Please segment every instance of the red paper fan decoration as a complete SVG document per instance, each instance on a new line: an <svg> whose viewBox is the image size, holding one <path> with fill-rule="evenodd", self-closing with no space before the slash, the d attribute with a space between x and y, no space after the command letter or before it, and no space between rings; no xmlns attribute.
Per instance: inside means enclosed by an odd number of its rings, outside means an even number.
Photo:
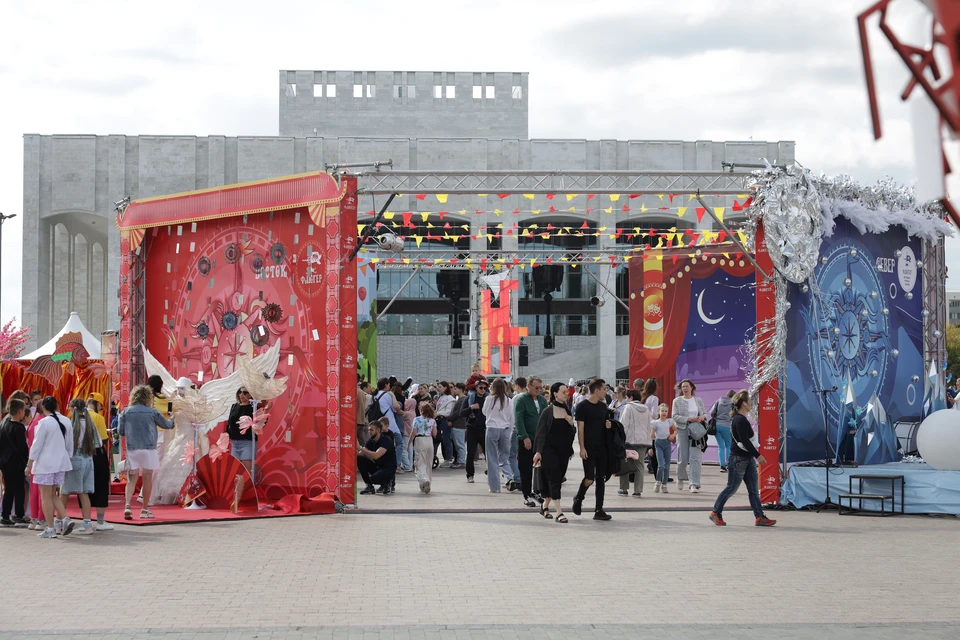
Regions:
<svg viewBox="0 0 960 640"><path fill-rule="evenodd" d="M206 492L201 499L210 509L229 509L235 513L243 508L257 510L259 506L255 487L248 472L239 460L230 455L220 456L213 462L208 455L201 457L197 464L197 477Z"/></svg>

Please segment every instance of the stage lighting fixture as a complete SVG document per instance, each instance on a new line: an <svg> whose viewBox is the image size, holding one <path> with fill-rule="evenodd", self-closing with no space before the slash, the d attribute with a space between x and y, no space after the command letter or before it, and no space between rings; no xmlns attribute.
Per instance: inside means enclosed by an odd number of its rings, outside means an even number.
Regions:
<svg viewBox="0 0 960 640"><path fill-rule="evenodd" d="M605 299L597 296L592 296L590 299L590 304L594 307L603 307L605 303Z"/></svg>
<svg viewBox="0 0 960 640"><path fill-rule="evenodd" d="M375 240L381 249L395 253L402 253L404 249L404 242L399 237L392 233L387 233L376 236Z"/></svg>

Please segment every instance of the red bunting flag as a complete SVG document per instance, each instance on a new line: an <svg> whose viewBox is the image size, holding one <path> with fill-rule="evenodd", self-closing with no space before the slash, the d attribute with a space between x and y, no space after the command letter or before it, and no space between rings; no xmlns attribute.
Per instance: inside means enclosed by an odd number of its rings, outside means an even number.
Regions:
<svg viewBox="0 0 960 640"><path fill-rule="evenodd" d="M734 202L732 206L732 211L736 211L735 212L744 210L742 206L738 201L734 200Z"/></svg>
<svg viewBox="0 0 960 640"><path fill-rule="evenodd" d="M547 263L548 265L553 263L553 259L552 257L548 257L547 259Z"/></svg>
<svg viewBox="0 0 960 640"><path fill-rule="evenodd" d="M629 206L626 204L624 204L622 208L622 211L625 212L629 212L630 210Z"/></svg>
<svg viewBox="0 0 960 640"><path fill-rule="evenodd" d="M556 195L551 193L546 195L546 199L552 201L554 198L555 196Z"/></svg>
<svg viewBox="0 0 960 640"><path fill-rule="evenodd" d="M443 226L444 229L451 229L452 227L449 222L446 222Z"/></svg>
<svg viewBox="0 0 960 640"><path fill-rule="evenodd" d="M448 213L447 211L440 211L438 213L440 220L443 220Z"/></svg>
<svg viewBox="0 0 960 640"><path fill-rule="evenodd" d="M554 213L552 212L556 212L556 210L554 206L552 204L549 208L549 212Z"/></svg>
<svg viewBox="0 0 960 640"><path fill-rule="evenodd" d="M698 223L701 222L706 212L706 209L701 207L697 207L696 209L696 213L698 221Z"/></svg>
<svg viewBox="0 0 960 640"><path fill-rule="evenodd" d="M403 227L408 228L415 228L411 221L412 220L413 212L408 211L402 213L403 223Z"/></svg>
<svg viewBox="0 0 960 640"><path fill-rule="evenodd" d="M587 222L585 220L580 227L582 229L589 229L589 226Z"/></svg>
<svg viewBox="0 0 960 640"><path fill-rule="evenodd" d="M426 196L425 194L416 194L415 198L422 201L425 200Z"/></svg>
<svg viewBox="0 0 960 640"><path fill-rule="evenodd" d="M520 211L519 208L517 208L512 211L513 215L519 215Z"/></svg>
<svg viewBox="0 0 960 640"><path fill-rule="evenodd" d="M595 196L595 194L589 194L588 193L587 198L588 201L594 198Z"/></svg>
<svg viewBox="0 0 960 640"><path fill-rule="evenodd" d="M641 196L639 195L641 194L629 194L629 199L634 199Z"/></svg>
<svg viewBox="0 0 960 640"><path fill-rule="evenodd" d="M504 199L510 196L508 195L510 194L500 193L502 194L498 194L498 196L500 199Z"/></svg>
<svg viewBox="0 0 960 640"><path fill-rule="evenodd" d="M720 230L718 233L716 242L717 241L718 243L723 242L727 235L725 230Z"/></svg>

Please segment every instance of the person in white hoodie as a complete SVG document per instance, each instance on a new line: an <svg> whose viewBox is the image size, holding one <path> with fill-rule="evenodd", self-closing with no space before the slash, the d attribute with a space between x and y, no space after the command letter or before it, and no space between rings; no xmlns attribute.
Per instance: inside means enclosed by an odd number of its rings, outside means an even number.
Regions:
<svg viewBox="0 0 960 640"><path fill-rule="evenodd" d="M499 378L494 380L491 386L491 395L487 397L481 410L486 420L485 450L487 459L488 483L491 493L500 493L500 470L508 481L513 480L513 474L509 456L511 438L515 438L513 399L507 395L506 384L503 379Z"/></svg>
<svg viewBox="0 0 960 640"><path fill-rule="evenodd" d="M634 484L633 497L641 497L645 470L644 457L650 447L651 417L649 408L640 400L641 394L635 390L631 390L626 393L628 401L620 407L620 421L624 428L627 449L637 452L638 460L627 459L621 468L619 496L627 496L630 482L629 476L632 472L634 476Z"/></svg>
<svg viewBox="0 0 960 640"><path fill-rule="evenodd" d="M57 524L63 535L67 537L73 530L74 524L68 516L62 499L56 492L56 488L63 483L66 472L72 470L71 459L73 452L73 430L70 422L66 417L59 413L57 400L50 395L41 400L41 409L45 417L38 423L30 453L26 471L28 476L33 475L32 482L39 487L46 528L38 537L45 539L57 538ZM59 522L55 521L56 515L60 518Z"/></svg>

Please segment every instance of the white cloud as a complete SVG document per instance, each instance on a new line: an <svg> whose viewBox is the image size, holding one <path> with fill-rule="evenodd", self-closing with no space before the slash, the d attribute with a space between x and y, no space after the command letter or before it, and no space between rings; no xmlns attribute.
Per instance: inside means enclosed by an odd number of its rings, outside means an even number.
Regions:
<svg viewBox="0 0 960 640"><path fill-rule="evenodd" d="M854 16L866 3L850 0L811 0L797 4L741 0L558 2L366 2L361 10L343 3L289 2L266 20L262 2L170 2L162 5L52 2L4 5L0 28L0 95L4 96L4 116L0 121L0 212L22 213L22 133L79 133L272 135L277 129L277 71L283 69L517 70L530 72L530 132L532 137L796 140L797 158L812 170L848 174L866 183L888 174L908 185L914 181L907 111L897 98L907 78L902 65L875 30L872 38L886 137L872 141ZM19 315L21 217L4 226L2 318ZM954 273L960 273L960 241L949 241Z"/></svg>

